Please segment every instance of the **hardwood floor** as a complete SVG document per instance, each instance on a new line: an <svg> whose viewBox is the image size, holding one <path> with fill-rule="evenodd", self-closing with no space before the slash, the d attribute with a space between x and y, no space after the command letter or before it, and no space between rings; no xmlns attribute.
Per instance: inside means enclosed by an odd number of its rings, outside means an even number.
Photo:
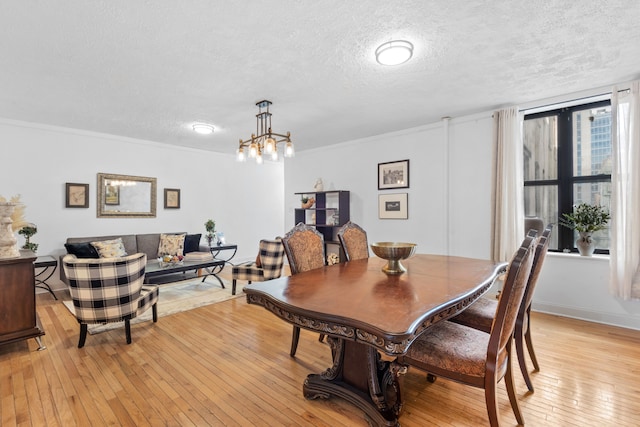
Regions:
<svg viewBox="0 0 640 427"><path fill-rule="evenodd" d="M289 358L291 327L261 307L250 306L241 298L161 318L156 324L149 322L132 326L133 344L125 345L124 328L88 337L84 349L76 348L79 328L75 319L60 302L45 293L37 296L38 310L46 335L42 338L48 349L39 352L34 339L0 347L0 425L5 426L100 426L105 425L148 426L248 426L252 425L287 426L367 426L361 411L339 399L308 401L302 396L302 384L307 374L320 372L330 366L330 350L326 344L318 342L316 334L303 330L296 359ZM536 392L528 393L516 364L514 368L519 401L527 426L640 426L638 400L640 393L640 332L543 314L533 313L532 332L541 371L531 374ZM479 426L488 424L483 391L440 379L431 385L418 370L410 370L403 378L404 411L400 419L403 426ZM498 389L501 425L516 425L503 383Z"/></svg>

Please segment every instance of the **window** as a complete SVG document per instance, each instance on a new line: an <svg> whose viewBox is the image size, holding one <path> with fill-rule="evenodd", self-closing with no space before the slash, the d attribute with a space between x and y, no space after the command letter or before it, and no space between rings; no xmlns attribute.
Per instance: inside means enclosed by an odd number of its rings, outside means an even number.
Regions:
<svg viewBox="0 0 640 427"><path fill-rule="evenodd" d="M581 203L598 204L610 209L611 195L611 110L609 100L525 115L523 132L524 146L524 201L525 215L541 217L544 222L557 224L563 213L571 213L574 205ZM576 251L575 242L578 233L566 227L556 226L553 230L550 246L550 250L563 251ZM596 253L609 253L610 234L609 227L593 234L597 244Z"/></svg>

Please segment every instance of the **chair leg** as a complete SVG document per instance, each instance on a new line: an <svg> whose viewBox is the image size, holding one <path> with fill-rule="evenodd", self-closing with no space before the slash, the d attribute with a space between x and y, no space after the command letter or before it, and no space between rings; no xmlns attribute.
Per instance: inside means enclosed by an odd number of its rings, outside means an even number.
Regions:
<svg viewBox="0 0 640 427"><path fill-rule="evenodd" d="M485 384L485 399L489 421L491 427L499 427L497 399L496 396L496 383L492 376L487 373L487 377L492 377L487 379L488 383Z"/></svg>
<svg viewBox="0 0 640 427"><path fill-rule="evenodd" d="M237 281L236 279L232 279L232 295L235 295L236 293L236 289Z"/></svg>
<svg viewBox="0 0 640 427"><path fill-rule="evenodd" d="M152 308L153 322L156 323L158 319L157 308L157 303L156 303L152 305Z"/></svg>
<svg viewBox="0 0 640 427"><path fill-rule="evenodd" d="M80 333L78 345L78 348L82 348L85 344L87 334L88 326L86 323L80 323Z"/></svg>
<svg viewBox="0 0 640 427"><path fill-rule="evenodd" d="M525 356L524 349L524 333L522 329L522 324L517 324L515 330L515 344L518 361L520 369L526 384L529 391L533 392L534 388L527 369Z"/></svg>
<svg viewBox="0 0 640 427"><path fill-rule="evenodd" d="M131 329L130 320L128 319L126 320L125 321L125 326L126 340L127 344L130 344L132 340L131 339Z"/></svg>
<svg viewBox="0 0 640 427"><path fill-rule="evenodd" d="M324 334L320 334L319 337L319 342L323 342L325 337L325 335Z"/></svg>
<svg viewBox="0 0 640 427"><path fill-rule="evenodd" d="M531 358L533 364L536 371L539 371L540 369L534 350L532 342L531 334L530 329L530 308L527 312L527 324L524 335L526 342L529 354Z"/></svg>
<svg viewBox="0 0 640 427"><path fill-rule="evenodd" d="M512 365L512 359L511 342L507 346L508 359L507 364L507 370L504 378L511 406L517 421L520 425L524 425L524 419L520 410L516 394L515 389L513 378Z"/></svg>
<svg viewBox="0 0 640 427"><path fill-rule="evenodd" d="M300 332L300 328L296 326L293 326L292 340L290 354L291 357L295 357L295 356L297 349L299 338Z"/></svg>

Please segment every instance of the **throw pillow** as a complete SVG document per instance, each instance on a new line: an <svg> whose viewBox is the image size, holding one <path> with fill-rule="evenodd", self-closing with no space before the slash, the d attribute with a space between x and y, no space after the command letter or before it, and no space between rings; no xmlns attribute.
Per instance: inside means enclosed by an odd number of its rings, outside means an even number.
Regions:
<svg viewBox="0 0 640 427"><path fill-rule="evenodd" d="M166 255L177 256L184 256L184 250L185 234L160 234L160 241L158 249L158 256Z"/></svg>
<svg viewBox="0 0 640 427"><path fill-rule="evenodd" d="M184 254L186 254L192 252L198 252L200 247L201 234L188 234L185 236L184 245Z"/></svg>
<svg viewBox="0 0 640 427"><path fill-rule="evenodd" d="M74 255L78 258L83 258L87 259L92 258L99 258L100 256L95 247L88 242L82 243L65 243L65 248L67 249L67 253Z"/></svg>
<svg viewBox="0 0 640 427"><path fill-rule="evenodd" d="M102 258L112 258L128 256L125 249L121 238L116 238L118 239L91 242L91 245L95 247L101 259Z"/></svg>

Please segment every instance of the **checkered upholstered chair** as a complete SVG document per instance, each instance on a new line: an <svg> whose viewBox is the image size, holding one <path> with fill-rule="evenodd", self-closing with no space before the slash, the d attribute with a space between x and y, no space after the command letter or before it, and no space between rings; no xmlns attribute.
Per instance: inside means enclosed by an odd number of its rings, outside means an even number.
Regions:
<svg viewBox="0 0 640 427"><path fill-rule="evenodd" d="M369 250L366 232L358 225L350 221L349 221L338 230L337 235L347 261L361 259L369 258Z"/></svg>
<svg viewBox="0 0 640 427"><path fill-rule="evenodd" d="M514 338L520 369L529 390L535 391L527 369L524 351L525 343L535 369L539 371L539 365L534 350L529 326L530 322L530 315L533 293L543 264L546 256L553 224L549 224L544 230L536 245L533 262L532 271L529 277L523 300L519 309L514 332ZM498 301L494 299L480 298L464 311L450 320L463 325L489 333L496 315L498 305ZM535 230L534 226L527 231Z"/></svg>
<svg viewBox="0 0 640 427"><path fill-rule="evenodd" d="M510 354L517 314L524 296L532 265L535 242L534 236L529 235L524 240L509 265L504 286L501 293L495 318L490 333L485 332L449 321L441 321L431 326L412 343L405 354L397 358L398 363L420 369L428 373L427 377L428 381L435 381L436 376L446 378L464 384L484 389L485 399L490 426L498 427L497 383L504 378L511 406L519 425L524 425L524 420L520 411L514 388Z"/></svg>
<svg viewBox="0 0 640 427"><path fill-rule="evenodd" d="M82 348L85 344L88 324L98 324L125 321L126 343L131 344L130 320L141 314L149 308L153 309L153 321L157 323L157 304L159 293L157 286L143 285L147 258L145 253L140 253L120 258L79 259L72 255L67 255L63 258L62 262L65 273L69 281L69 289L74 305L76 318L80 325L80 333L78 348Z"/></svg>
<svg viewBox="0 0 640 427"><path fill-rule="evenodd" d="M285 235L282 240L292 275L325 266L325 256L324 239L323 235L318 232L315 227L306 225L302 223L299 223ZM294 358L299 340L300 328L294 325L293 330L290 356Z"/></svg>
<svg viewBox="0 0 640 427"><path fill-rule="evenodd" d="M232 294L236 295L237 280L247 280L249 284L253 281L265 281L281 277L284 260L284 248L280 237L273 240L260 239L259 248L259 254L255 262L251 262L237 265L232 267Z"/></svg>

